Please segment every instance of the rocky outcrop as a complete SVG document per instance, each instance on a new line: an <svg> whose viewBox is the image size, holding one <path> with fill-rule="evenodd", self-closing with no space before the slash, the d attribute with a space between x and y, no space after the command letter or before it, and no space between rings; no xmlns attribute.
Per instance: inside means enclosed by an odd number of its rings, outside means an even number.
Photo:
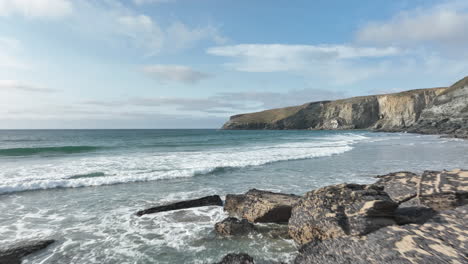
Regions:
<svg viewBox="0 0 468 264"><path fill-rule="evenodd" d="M248 221L253 223L257 222L262 223L287 223L291 215L292 206L298 201L300 197L295 195L290 194L276 193L262 190L252 189L244 194L238 195L228 194L225 201L224 210L228 212L231 217L236 217L248 220Z"/></svg>
<svg viewBox="0 0 468 264"><path fill-rule="evenodd" d="M36 241L25 242L11 246L6 248L0 249L0 263L5 264L20 264L23 257L29 255L38 251L47 248L51 244L55 242L54 240L42 240Z"/></svg>
<svg viewBox="0 0 468 264"><path fill-rule="evenodd" d="M154 207L147 209L139 211L135 215L140 216L147 214L157 213L161 212L185 209L197 207L208 206L224 206L221 198L217 195L210 196L204 197L198 199L185 201Z"/></svg>
<svg viewBox="0 0 468 264"><path fill-rule="evenodd" d="M412 126L409 130L411 132L430 134L448 134L455 137L468 138L468 77L466 77L444 91L434 99L430 106L423 110L417 123Z"/></svg>
<svg viewBox="0 0 468 264"><path fill-rule="evenodd" d="M236 254L229 254L222 258L221 262L215 263L218 264L254 264L254 261L252 257L244 253L240 253Z"/></svg>
<svg viewBox="0 0 468 264"><path fill-rule="evenodd" d="M411 225L385 227L363 237L342 237L330 240L314 241L302 247L294 263L299 264L310 264L314 263L321 264L347 264L351 263L360 264L380 264L389 263L408 264L425 263L429 264L448 263L468 263L468 244L465 240L468 236L468 205L451 210L442 212L422 225L410 224Z"/></svg>
<svg viewBox="0 0 468 264"><path fill-rule="evenodd" d="M307 193L295 206L292 211L292 215L289 221L289 234L298 244L305 244L311 241L328 239L353 235L359 236L367 234L385 226L394 225L394 212L398 205L384 192L382 187L374 185L342 184L329 186Z"/></svg>
<svg viewBox="0 0 468 264"><path fill-rule="evenodd" d="M254 225L246 220L244 219L240 220L236 218L232 217L229 217L220 222L215 224L215 231L219 234L223 236L242 235L247 234L255 230Z"/></svg>
<svg viewBox="0 0 468 264"><path fill-rule="evenodd" d="M255 113L238 115L232 117L223 127L223 129L367 129L390 130L400 130L405 129L415 124L422 112L434 99L438 95L443 92L446 88L435 88L431 89L422 89L392 94L365 96L333 101L327 101L308 103L300 106L274 109Z"/></svg>
<svg viewBox="0 0 468 264"><path fill-rule="evenodd" d="M363 96L333 101L325 101L308 103L298 106L274 109L253 113L232 116L229 121L224 124L223 129L328 129L332 130L347 129L368 129L378 131L398 132L403 131L428 134L447 134L455 137L468 138L468 76L447 88L420 89L391 94Z"/></svg>

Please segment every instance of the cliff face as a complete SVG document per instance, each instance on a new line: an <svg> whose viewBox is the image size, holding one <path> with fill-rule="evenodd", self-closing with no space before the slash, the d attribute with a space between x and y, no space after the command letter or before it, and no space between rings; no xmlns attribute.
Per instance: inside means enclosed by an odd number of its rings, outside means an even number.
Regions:
<svg viewBox="0 0 468 264"><path fill-rule="evenodd" d="M300 106L268 110L260 112L233 116L223 127L223 129L373 129L397 131L411 126L416 123L424 109L440 94L444 92L447 88L434 88L432 89L422 89L393 94L365 96L333 101L325 101L309 103Z"/></svg>
<svg viewBox="0 0 468 264"><path fill-rule="evenodd" d="M455 137L468 138L468 77L466 77L444 91L434 99L430 106L423 110L419 119L409 130L411 132L430 134L449 134Z"/></svg>

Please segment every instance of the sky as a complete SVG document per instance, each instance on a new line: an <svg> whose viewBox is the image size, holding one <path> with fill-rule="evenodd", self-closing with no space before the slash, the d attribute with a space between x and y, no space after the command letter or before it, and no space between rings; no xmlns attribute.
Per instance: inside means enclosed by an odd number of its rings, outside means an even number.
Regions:
<svg viewBox="0 0 468 264"><path fill-rule="evenodd" d="M0 0L0 129L149 128L219 128L231 115L322 100L330 100L354 96L395 92L412 89L448 86L468 74L468 1L398 0L363 0L359 1L335 0L107 0Z"/></svg>

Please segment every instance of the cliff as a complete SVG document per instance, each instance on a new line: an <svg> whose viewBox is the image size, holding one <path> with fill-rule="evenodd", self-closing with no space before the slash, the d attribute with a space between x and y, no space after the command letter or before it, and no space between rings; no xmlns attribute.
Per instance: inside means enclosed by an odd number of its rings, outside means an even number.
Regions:
<svg viewBox="0 0 468 264"><path fill-rule="evenodd" d="M461 136L468 135L468 123L468 77L447 88L440 88L420 89L391 94L376 95L357 97L333 101L324 101L308 103L298 106L274 109L253 113L232 116L228 122L224 124L223 129L330 129L334 130L343 129L367 129L383 131L406 131L422 133L449 134L455 134ZM437 129L432 128L437 124Z"/></svg>

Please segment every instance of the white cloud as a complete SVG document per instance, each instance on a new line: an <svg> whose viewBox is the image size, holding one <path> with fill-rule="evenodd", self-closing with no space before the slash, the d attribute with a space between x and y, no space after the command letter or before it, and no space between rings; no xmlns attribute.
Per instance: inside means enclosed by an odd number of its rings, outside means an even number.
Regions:
<svg viewBox="0 0 468 264"><path fill-rule="evenodd" d="M201 27L190 27L181 22L177 21L173 23L165 29L162 29L157 22L150 17L145 15L126 15L117 17L117 21L119 25L118 33L127 37L139 48L143 48L147 51L147 55L152 56L156 55L162 51L160 50L174 51L186 49L190 48L202 41L205 40L220 44L225 42L225 38L220 34L217 28L210 25Z"/></svg>
<svg viewBox="0 0 468 264"><path fill-rule="evenodd" d="M434 6L430 8L413 10L401 12L388 21L376 22L372 22L366 25L356 33L356 40L360 42L381 44L386 45L408 45L421 44L423 45L431 43L453 46L466 46L468 43L468 5L466 1L452 1L446 3Z"/></svg>
<svg viewBox="0 0 468 264"><path fill-rule="evenodd" d="M164 3L173 2L176 0L133 0L133 1L136 5L151 4L157 4Z"/></svg>
<svg viewBox="0 0 468 264"><path fill-rule="evenodd" d="M20 60L17 55L18 51L22 50L22 46L19 40L13 38L7 37L0 37L0 68L11 69L26 69L28 68L27 64Z"/></svg>
<svg viewBox="0 0 468 264"><path fill-rule="evenodd" d="M190 67L178 65L152 65L144 67L143 71L150 76L162 81L171 81L187 83L191 84L196 83L203 79L210 77L208 74L194 70Z"/></svg>
<svg viewBox="0 0 468 264"><path fill-rule="evenodd" d="M0 80L0 91L4 90L17 91L34 92L45 93L56 92L56 90L48 88L45 88L37 85L25 83L20 81L14 80Z"/></svg>
<svg viewBox="0 0 468 264"><path fill-rule="evenodd" d="M71 1L67 0L0 0L0 16L22 15L22 16L30 18L53 18L62 17L67 15L71 13L72 9L72 5Z"/></svg>
<svg viewBox="0 0 468 264"><path fill-rule="evenodd" d="M241 44L239 45L214 47L207 50L208 53L213 55L231 57L238 60L232 64L236 70L250 72L268 72L291 71L301 71L314 65L319 66L327 66L322 63L329 63L343 60L394 56L400 53L399 49L392 47L381 48L369 47L358 47L343 45L295 45L273 44Z"/></svg>

